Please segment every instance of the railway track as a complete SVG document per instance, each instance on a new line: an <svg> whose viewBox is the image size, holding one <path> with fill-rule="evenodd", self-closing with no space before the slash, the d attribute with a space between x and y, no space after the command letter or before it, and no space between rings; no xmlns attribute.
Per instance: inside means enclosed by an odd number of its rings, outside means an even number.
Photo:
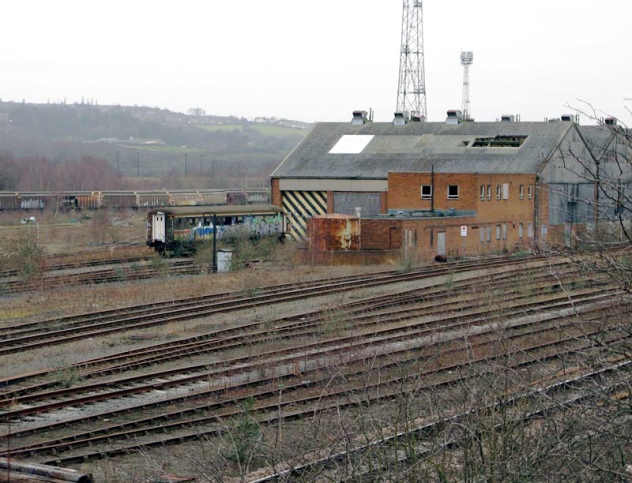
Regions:
<svg viewBox="0 0 632 483"><path fill-rule="evenodd" d="M415 462L441 450L448 450L462 441L472 436L465 431L454 432L453 427L466 427L466 420L472 416L472 411L467 411L436 419L404 432L400 431L392 431L392 435L359 445L351 449L334 453L294 467L275 472L267 476L249 479L250 483L266 483L276 481L290 482L305 476L311 472L317 472L321 478L326 479L333 477L336 481L352 482L356 483L374 481L374 475L393 466L407 462L414 455ZM591 387L586 387L605 374L610 375L616 371L630 371L631 361L613 364L609 367L592 371L559 380L533 390L514 392L496 403L475 409L479 413L497 411L502 407L515 406L523 406L525 401L542 401L544 396L551 399L544 405L533 410L514 415L513 424L519 423L525 426L534 420L555 413L562 413L569 408L595 398ZM383 456L379 461L372 457L371 453L384 446L391 446L391 458L385 464ZM606 384L599 380L605 394L612 394L625 384L616 379ZM351 459L362 460L362 470L355 469L353 476L342 477ZM451 438L442 440L437 444L436 439L439 434L446 431L449 426L451 430ZM410 448L410 440L414 441L414 448ZM407 451L401 451L402 446L407 446ZM500 430L502 425L498 424L495 429Z"/></svg>
<svg viewBox="0 0 632 483"><path fill-rule="evenodd" d="M351 349L355 351L361 349L360 345L356 343L355 345L350 345L353 343L350 341L346 341L338 338L338 347L341 347L347 350ZM377 341L375 339L374 333L373 332L372 342L368 345L375 345L376 341L382 346L390 340L384 339ZM411 334L410 327L404 328L404 332L407 336L408 340L413 335L417 337L421 337L421 334L415 334ZM549 306L549 310L555 310L558 314L560 310L560 305L554 305ZM573 301L573 306L572 311L576 311L580 300ZM224 361L224 363L228 363L230 365L237 365L240 361ZM279 354L278 352L272 356L278 363L280 362L279 358ZM309 372L307 367L300 368L302 373ZM226 391L228 387L222 387L219 391ZM107 431L108 434L111 434L113 430L111 427ZM430 335L431 331L429 333L427 328L426 331L426 337ZM552 330L558 330L559 326L555 326ZM263 362L269 364L270 358ZM263 394L257 394L257 397L263 397ZM232 388L231 390L244 389L242 388ZM395 342L394 339L391 339L390 342L391 343ZM463 321L459 325L463 328ZM452 327L451 331L459 327ZM152 390L156 390L156 386L154 385ZM442 328L446 330L450 328L446 327ZM225 414L226 417L230 416L230 414ZM105 416L102 415L98 417L104 418ZM398 315L397 319L399 322L400 318ZM471 321L468 321L467 324L471 324ZM410 348L407 348L406 351L410 351ZM219 390L215 388L215 393ZM233 400L236 398L231 398L228 400ZM79 400L75 400L75 403L79 402ZM175 417L172 414L170 417L171 418ZM164 425L159 426L162 427L164 431ZM386 323L383 319L382 324ZM393 350L388 353L393 353ZM305 348L303 345L303 352ZM257 386L261 384L260 381ZM224 404L227 402L225 401L222 403ZM572 339L575 340L576 336ZM191 399L190 396L187 400ZM353 338L357 339L357 336ZM213 375L217 377L217 374ZM120 384L123 381L119 381ZM17 434L13 436L17 437ZM276 377L278 378L278 374ZM13 415L16 416L16 414ZM178 440L178 438L175 439Z"/></svg>
<svg viewBox="0 0 632 483"><path fill-rule="evenodd" d="M243 344L262 344L273 338L283 338L285 342L318 335L322 332L322 325L331 315L331 311L316 311L310 313L242 325L237 327L209 332L208 334L126 352L103 358L89 360L74 366L83 380L136 369L187 357L238 347ZM389 317L398 317L399 321L429 315L449 320L455 317L455 311L462 322L469 322L487 313L477 293L462 293L459 303L452 303L443 310L436 308L436 303L445 299L446 291L445 286L432 289L413 289L403 293L378 297L338 306L334 310L336 317L352 319L355 331L378 327ZM57 385L55 380L28 387L13 388L16 384L46 376L51 376L51 372L41 371L36 373L0 380L5 389L1 395L4 399L19 402L26 401L23 395ZM554 306L560 308L569 303L565 294L548 295L560 284L558 279L546 282L527 274L531 283L537 284L527 297L521 292L505 292L506 311L515 309L509 305L510 301L539 296L548 296L550 300L562 300ZM595 297L590 289L576 290L573 304L583 300L598 301L604 297L609 299L611 292L605 289ZM471 287L472 279L454 284L449 289L455 289ZM522 301L520 306L523 311L528 311L528 302ZM568 280L569 288L577 279ZM531 303L535 306L542 304L541 300ZM383 312L389 308L401 312ZM412 308L410 304L416 304L418 308ZM506 280L503 276L497 282ZM507 274L507 279L515 277ZM592 285L600 285L595 281ZM405 304L405 308L397 309Z"/></svg>
<svg viewBox="0 0 632 483"><path fill-rule="evenodd" d="M80 285L96 284L157 278L165 274L171 276L180 275L199 274L200 270L191 259L164 260L159 264L153 264L150 257L132 257L118 260L92 261L88 263L60 265L55 268L44 271L41 276L26 280L16 276L0 279L0 286L2 294L9 294L30 291L40 291Z"/></svg>
<svg viewBox="0 0 632 483"><path fill-rule="evenodd" d="M453 274L455 266L444 266L403 273L397 271L316 281L312 282L284 284L258 290L255 294L231 293L215 294L174 301L136 306L88 314L64 317L43 321L0 327L0 356L45 346L49 344L64 343L88 337L95 337L118 332L158 326L172 322L208 316L222 312L250 309L259 305L266 305L311 298L346 291L356 290L360 286L364 288L407 282L412 282ZM474 265L479 270L487 270L500 267L505 271L509 271L512 267L527 267L530 263L547 267L546 262L538 261L527 262L523 261L510 262L498 260L476 265L469 264L458 267L462 270ZM487 274L481 274L480 278L486 278Z"/></svg>
<svg viewBox="0 0 632 483"><path fill-rule="evenodd" d="M447 391L467 378L465 368L476 364L482 369L507 356L507 351L500 353L497 346L500 329L515 367L549 364L554 368L561 356L581 359L583 353L630 342L613 320L603 323L613 312L613 298L621 301L620 311L628 311L631 302L603 279L588 280L562 261L553 265L536 260L503 268L492 264L462 278L454 277L455 267L438 267L430 271L404 274L395 272L263 289L244 305L243 294L221 294L215 304L203 304L204 297L126 308L124 314L114 311L61 319L69 337L75 329L94 337L112 330L126 330L119 320L122 316L130 327L168 316L180 320L283 301L288 301L362 287L407 283L408 289L286 317L256 321L202 335L81 362L73 366L82 379L71 388L56 388L54 370L14 375L1 380L5 405L0 418L11 425L9 448L0 454L16 458L36 458L45 464L75 464L193 440L220 438L226 435L226 421L241 415L240 402L255 400L251 415L263 427L357 405L397 399L404 385L415 383L416 390ZM50 331L49 321L18 325L0 332L0 350L27 350L63 340L64 332ZM380 378L366 372L368 364L380 366ZM83 417L67 416L70 408L82 408ZM438 279L422 288L411 286L434 277ZM587 370L578 368L577 377L589 378ZM249 354L239 354L246 346L255 349ZM404 365L413 367L407 374L400 374ZM185 361L205 357L203 364ZM161 365L177 363L177 367L167 368ZM64 422L48 421L51 416Z"/></svg>
<svg viewBox="0 0 632 483"><path fill-rule="evenodd" d="M315 390L315 386L327 384L328 380L306 382L298 380L284 381L283 389L279 389L278 384L271 384L279 378L268 380L266 385L249 383L251 390L244 394L244 384L228 393L223 389L225 396L215 403L195 406L175 412L165 413L148 418L111 426L96 428L92 427L89 431L31 445L13 448L10 455L17 457L44 455L56 455L81 448L89 448L121 440L123 444L109 450L91 451L76 455L54 458L45 464L69 464L121 454L147 447L179 443L204 436L213 437L222 435L226 430L216 419L237 417L241 410L236 405L253 397L258 401L253 410L259 424L271 424L278 421L278 412L280 407L293 409L283 416L284 421L304 417L318 411L344 407L349 395L359 393L371 393L370 399L374 401L396 397L401 389L402 380L424 377L426 389L435 391L444 386L450 386L462 380L462 376L452 374L463 362L429 371L408 374L403 378L395 378L367 383L361 376L367 368L359 364L354 371L346 371L345 385L323 393L321 389ZM117 415L111 412L96 416L92 421L109 420ZM536 357L514 362L514 368L533 363ZM465 361L466 364L491 362L495 357L487 357L472 361ZM564 352L558 347L547 357L556 358ZM280 393L293 395L289 399L279 400ZM150 435L162 435L150 441L146 438ZM540 350L543 346L533 346L528 351ZM23 436L19 432L13 435L14 441ZM540 363L545 359L539 353L536 358ZM354 402L347 404L363 404L353 398ZM206 430L200 429L209 425L213 427ZM566 352L578 351L577 347ZM132 445L125 442L133 439ZM209 415L200 416L201 412ZM193 432L188 428L196 428ZM162 436L166 432L170 436Z"/></svg>

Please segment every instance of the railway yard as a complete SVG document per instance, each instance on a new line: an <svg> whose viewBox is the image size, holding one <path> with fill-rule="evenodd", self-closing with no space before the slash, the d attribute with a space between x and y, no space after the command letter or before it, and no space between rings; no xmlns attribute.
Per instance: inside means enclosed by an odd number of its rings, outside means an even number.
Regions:
<svg viewBox="0 0 632 483"><path fill-rule="evenodd" d="M50 259L46 285L19 283L19 272L3 271L3 310L0 327L0 458L78 469L98 482L215 481L514 481L529 467L533 472L524 481L553 481L537 475L558 475L560 481L590 481L588 476L612 470L602 481L626 481L630 455L630 310L632 296L605 274L584 270L566 256L498 258L414 267L303 267L280 263L258 270L208 275L192 261L172 260L155 272L154 255L134 245L102 251L110 255ZM624 443L611 452L586 455L587 448L616 433ZM114 261L131 268L123 278Z"/></svg>

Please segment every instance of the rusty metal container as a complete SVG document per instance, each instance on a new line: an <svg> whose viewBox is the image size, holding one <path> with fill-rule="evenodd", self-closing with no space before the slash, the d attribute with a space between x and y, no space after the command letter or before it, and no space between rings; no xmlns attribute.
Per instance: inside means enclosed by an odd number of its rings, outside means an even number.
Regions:
<svg viewBox="0 0 632 483"><path fill-rule="evenodd" d="M310 249L318 251L337 251L360 250L360 245L361 225L358 217L348 215L336 214L330 214L328 215L317 215L307 219L307 225Z"/></svg>

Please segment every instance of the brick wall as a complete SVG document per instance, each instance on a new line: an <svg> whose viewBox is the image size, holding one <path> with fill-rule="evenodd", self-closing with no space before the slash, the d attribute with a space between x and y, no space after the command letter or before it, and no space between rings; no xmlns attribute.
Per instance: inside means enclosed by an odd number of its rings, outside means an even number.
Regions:
<svg viewBox="0 0 632 483"><path fill-rule="evenodd" d="M403 221L400 219L362 219L360 231L360 246L361 250L396 250L401 248L402 238L402 227Z"/></svg>
<svg viewBox="0 0 632 483"><path fill-rule="evenodd" d="M282 207L282 198L279 186L280 186L280 180L275 178L271 179L271 204Z"/></svg>
<svg viewBox="0 0 632 483"><path fill-rule="evenodd" d="M540 223L547 223L548 196L544 189L539 190L536 196L536 179L534 174L522 174L434 173L389 173L388 210L429 210L434 206L436 214L449 213L449 209L474 211L475 217L450 216L419 219L406 219L401 228L402 244L407 253L417 252L423 258L430 258L437 253L439 233L445 239L447 257L473 256L486 253L508 253L531 247L539 233L535 223L535 210L537 201L541 211ZM422 199L422 185L432 186L434 200ZM449 193L449 186L458 187ZM534 235L529 237L530 227Z"/></svg>

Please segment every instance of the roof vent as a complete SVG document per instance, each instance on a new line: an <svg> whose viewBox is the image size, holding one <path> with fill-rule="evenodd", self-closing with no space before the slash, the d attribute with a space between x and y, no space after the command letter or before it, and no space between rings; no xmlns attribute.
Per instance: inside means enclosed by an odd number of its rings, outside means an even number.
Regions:
<svg viewBox="0 0 632 483"><path fill-rule="evenodd" d="M361 125L365 124L369 120L367 111L361 110L357 110L359 111L353 111L352 125Z"/></svg>
<svg viewBox="0 0 632 483"><path fill-rule="evenodd" d="M421 113L416 111L412 111L411 113L410 120L412 122L425 122L426 120L425 116L421 115Z"/></svg>
<svg viewBox="0 0 632 483"><path fill-rule="evenodd" d="M409 118L408 112L406 111L398 111L394 113L393 125L404 125L408 122Z"/></svg>
<svg viewBox="0 0 632 483"><path fill-rule="evenodd" d="M447 113L446 124L453 124L451 125L457 124L463 120L462 112L459 110L448 110Z"/></svg>
<svg viewBox="0 0 632 483"><path fill-rule="evenodd" d="M617 119L614 117L606 117L604 120L605 125L616 126L617 124Z"/></svg>
<svg viewBox="0 0 632 483"><path fill-rule="evenodd" d="M564 121L577 122L577 119L575 115L571 114L562 114L561 117L561 121Z"/></svg>
<svg viewBox="0 0 632 483"><path fill-rule="evenodd" d="M510 114L504 114L502 115L501 116L501 122L514 122L515 120L515 116Z"/></svg>

